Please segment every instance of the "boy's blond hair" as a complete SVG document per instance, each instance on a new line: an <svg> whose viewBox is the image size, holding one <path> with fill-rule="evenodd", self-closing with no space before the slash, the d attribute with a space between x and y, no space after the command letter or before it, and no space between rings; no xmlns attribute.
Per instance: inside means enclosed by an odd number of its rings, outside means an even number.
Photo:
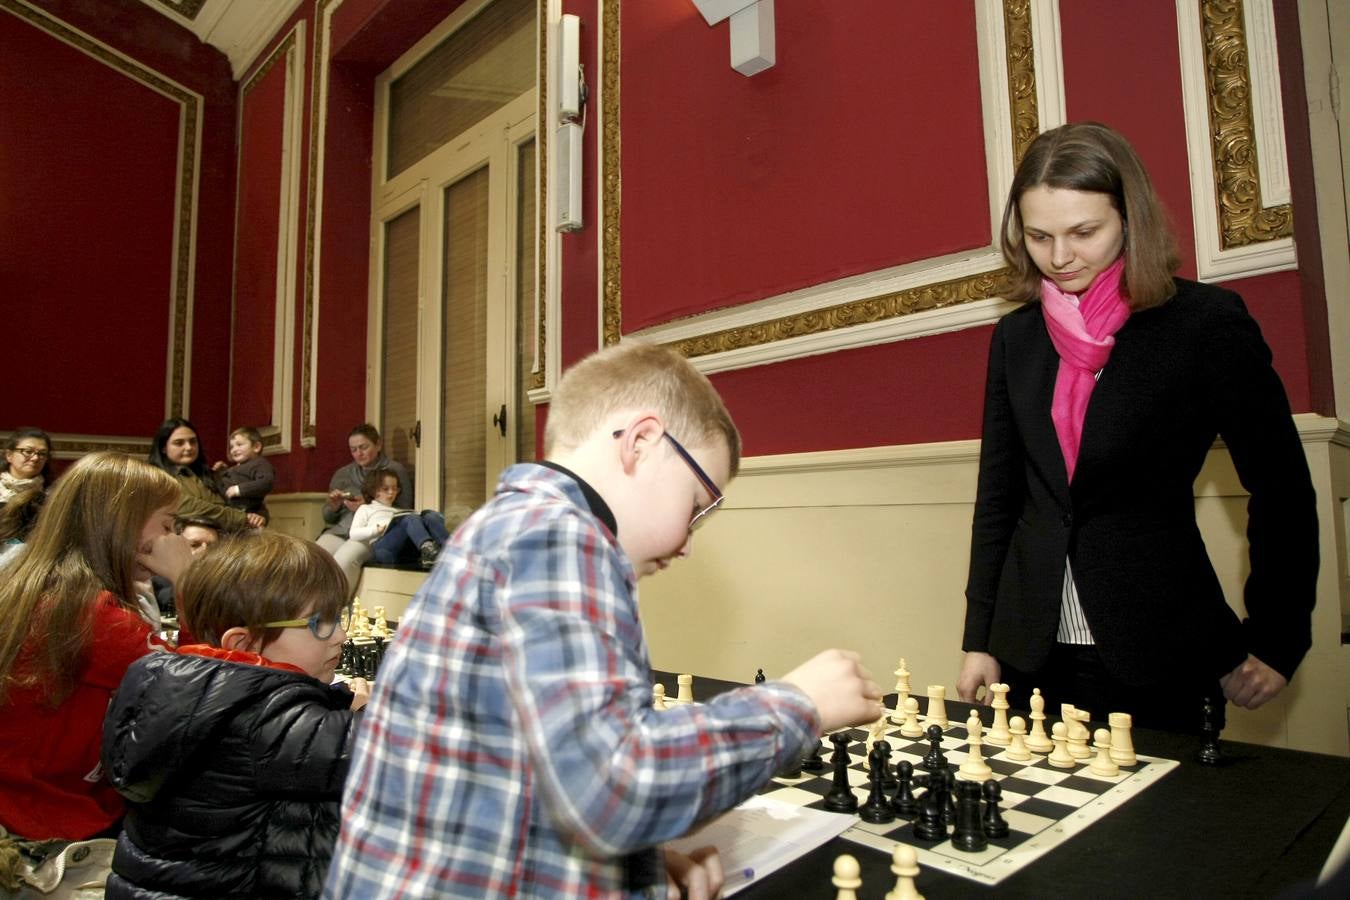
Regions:
<svg viewBox="0 0 1350 900"><path fill-rule="evenodd" d="M728 447L731 477L738 473L741 448L740 436L725 406L711 382L677 351L642 341L627 341L591 354L567 370L554 393L548 413L544 445L545 456L581 445L617 411L651 409L657 412L669 433L688 447L705 447L719 437Z"/></svg>
<svg viewBox="0 0 1350 900"><path fill-rule="evenodd" d="M314 543L279 533L265 531L225 539L187 568L178 583L178 609L184 626L200 641L219 647L222 635L232 627L246 627L264 648L281 634L281 628L260 628L261 623L301 618L310 611L329 619L337 618L347 604L346 578L332 556Z"/></svg>

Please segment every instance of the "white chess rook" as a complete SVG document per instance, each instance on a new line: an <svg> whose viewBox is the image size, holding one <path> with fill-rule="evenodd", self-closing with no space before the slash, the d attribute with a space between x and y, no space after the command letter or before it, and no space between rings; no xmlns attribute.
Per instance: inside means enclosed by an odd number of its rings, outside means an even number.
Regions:
<svg viewBox="0 0 1350 900"><path fill-rule="evenodd" d="M1129 766L1136 764L1136 757L1131 738L1132 718L1131 714L1120 712L1113 712L1108 715L1108 722L1110 726L1111 744L1111 757L1117 764Z"/></svg>
<svg viewBox="0 0 1350 900"><path fill-rule="evenodd" d="M690 704L694 702L692 687L693 676L689 674L681 674L677 676L678 689L676 701L682 704Z"/></svg>
<svg viewBox="0 0 1350 900"><path fill-rule="evenodd" d="M945 707L945 687L941 685L928 685L927 692L929 700L925 722L929 724L938 724L944 731L949 728L950 724Z"/></svg>

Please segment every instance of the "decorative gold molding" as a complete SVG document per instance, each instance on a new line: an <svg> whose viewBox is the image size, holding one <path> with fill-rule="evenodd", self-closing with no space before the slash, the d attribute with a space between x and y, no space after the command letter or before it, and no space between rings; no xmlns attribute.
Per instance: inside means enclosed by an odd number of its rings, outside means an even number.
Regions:
<svg viewBox="0 0 1350 900"><path fill-rule="evenodd" d="M179 167L176 173L178 204L175 214L174 279L171 288L172 328L167 412L170 417L182 415L186 405L187 382L188 330L193 294L191 279L195 214L197 205L197 174L200 161L198 132L201 115L202 97L138 62L128 58L41 10L15 0L0 0L1 9L179 104L181 108L179 135Z"/></svg>
<svg viewBox="0 0 1350 900"><path fill-rule="evenodd" d="M160 5L190 21L194 21L205 4L206 0L156 0Z"/></svg>
<svg viewBox="0 0 1350 900"><path fill-rule="evenodd" d="M532 373L526 390L535 390L546 386L546 347L547 247L550 230L547 210L548 166L548 84L549 60L547 51L549 27L548 0L539 0L537 18L539 27L538 47L537 95L539 101L536 122L536 172L537 194L536 217L537 221L536 274L536 357L537 369Z"/></svg>
<svg viewBox="0 0 1350 900"><path fill-rule="evenodd" d="M1251 99L1251 89L1245 31L1241 0L1200 0L1200 13L1205 55L1206 86L1221 248L1225 250L1293 236L1292 207L1289 203L1263 209L1262 203Z"/></svg>
<svg viewBox="0 0 1350 900"><path fill-rule="evenodd" d="M319 108L320 96L327 73L327 54L330 32L325 16L328 6L340 4L341 0L315 0L311 57L308 148L306 175L306 211L304 245L304 261L300 404L300 442L302 446L315 446L317 430L316 414L311 401L315 365L314 352L318 313L315 292L316 245L318 240L317 205L320 186L317 171L320 151L320 117L326 116L326 109Z"/></svg>
<svg viewBox="0 0 1350 900"><path fill-rule="evenodd" d="M1030 0L1005 0L1003 5L1006 46L1006 61L1008 77L1014 164L1020 163L1027 147L1039 134L1037 98L1037 83L1034 62Z"/></svg>
<svg viewBox="0 0 1350 900"><path fill-rule="evenodd" d="M926 285L699 336L670 343L689 358L795 338L999 296L1008 287L1009 269L999 268L958 279ZM604 51L602 63L604 126L603 132L604 176L604 279L602 300L603 340L606 345L618 343L622 336L620 233L621 193L619 109L619 2L606 2L603 15ZM1004 25L1008 48L1009 98L1016 160L1038 132L1033 47L1029 0L1004 0Z"/></svg>
<svg viewBox="0 0 1350 900"><path fill-rule="evenodd" d="M671 346L690 358L769 343L961 304L1003 295L1011 286L1011 272L1007 267L967 277L936 283L753 324L749 326L714 332L689 339L672 342Z"/></svg>
<svg viewBox="0 0 1350 900"><path fill-rule="evenodd" d="M277 63L291 50L295 43L297 34L296 28L292 28L284 40L277 45L269 56L255 70L241 86L240 91L240 97L241 101L247 98L248 94L255 88Z"/></svg>
<svg viewBox="0 0 1350 900"><path fill-rule="evenodd" d="M603 200L602 339L605 346L619 343L622 331L621 284L621 248L620 91L620 0L603 0L602 108L603 112L602 146L603 158Z"/></svg>

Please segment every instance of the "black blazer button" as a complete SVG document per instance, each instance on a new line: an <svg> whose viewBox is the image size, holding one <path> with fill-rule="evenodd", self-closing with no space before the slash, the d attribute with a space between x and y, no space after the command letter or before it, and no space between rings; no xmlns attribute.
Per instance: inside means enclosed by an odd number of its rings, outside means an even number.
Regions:
<svg viewBox="0 0 1350 900"><path fill-rule="evenodd" d="M1064 527L1067 528L1072 527L1073 523L1073 517L1071 513L1064 513L1061 520Z"/></svg>

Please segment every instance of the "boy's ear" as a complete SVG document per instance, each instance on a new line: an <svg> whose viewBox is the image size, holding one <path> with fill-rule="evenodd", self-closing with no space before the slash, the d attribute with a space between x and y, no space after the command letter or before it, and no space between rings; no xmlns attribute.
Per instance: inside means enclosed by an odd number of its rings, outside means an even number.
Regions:
<svg viewBox="0 0 1350 900"><path fill-rule="evenodd" d="M630 474L641 456L650 452L659 442L664 431L664 426L659 417L651 413L637 415L626 424L619 439L621 460L625 473Z"/></svg>
<svg viewBox="0 0 1350 900"><path fill-rule="evenodd" d="M250 652L259 652L252 646L253 639L248 628L237 626L226 630L221 636L220 645L223 649Z"/></svg>

